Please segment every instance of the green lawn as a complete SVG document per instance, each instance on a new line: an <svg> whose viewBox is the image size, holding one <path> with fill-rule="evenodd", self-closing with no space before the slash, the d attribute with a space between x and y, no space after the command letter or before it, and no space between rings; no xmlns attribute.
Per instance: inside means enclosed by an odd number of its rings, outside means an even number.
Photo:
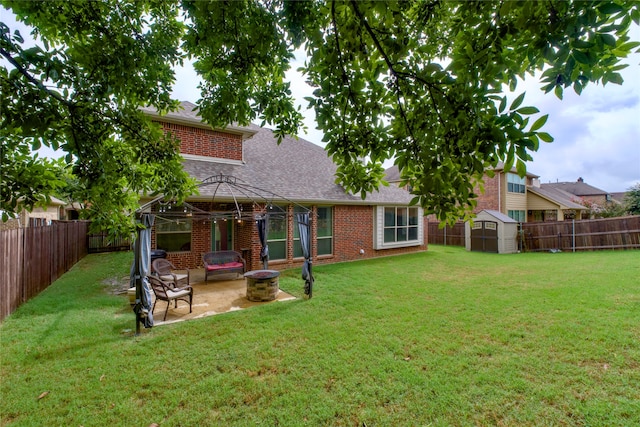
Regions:
<svg viewBox="0 0 640 427"><path fill-rule="evenodd" d="M627 426L640 425L640 251L501 255L469 253L460 248L431 246L426 253L315 267L314 299L270 304L232 313L152 328L134 337L135 321L125 296L112 294L110 282L120 282L129 272L131 253L89 255L38 297L23 306L1 324L0 425L33 426L178 426L235 425L296 426ZM298 269L281 275L281 288L302 298L303 283Z"/></svg>

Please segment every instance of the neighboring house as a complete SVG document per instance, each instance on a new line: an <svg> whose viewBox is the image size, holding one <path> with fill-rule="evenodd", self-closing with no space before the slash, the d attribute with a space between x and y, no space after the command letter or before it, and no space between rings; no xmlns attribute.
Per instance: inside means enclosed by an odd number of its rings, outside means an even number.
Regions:
<svg viewBox="0 0 640 427"><path fill-rule="evenodd" d="M627 201L625 200L628 193L629 192L614 192L610 194L613 200L620 204L623 204Z"/></svg>
<svg viewBox="0 0 640 427"><path fill-rule="evenodd" d="M560 189L544 187L539 182L539 180L534 180L533 185L527 188L528 193L527 200L528 217L526 222L555 221L561 221L569 219L580 219L583 214L589 209L576 202L574 196Z"/></svg>
<svg viewBox="0 0 640 427"><path fill-rule="evenodd" d="M43 222L49 224L54 220L64 219L64 208L67 204L67 203L52 196L50 201L46 207L34 207L32 211L30 212L24 209L20 213L17 218L11 219L3 223L0 219L0 230L14 229L28 227L31 222L36 221L41 223Z"/></svg>
<svg viewBox="0 0 640 427"><path fill-rule="evenodd" d="M560 190L571 195L571 197L574 202L589 206L597 211L599 208L603 208L612 203L620 203L610 193L585 183L582 177L579 177L576 182L561 182L541 184L541 188L546 189Z"/></svg>
<svg viewBox="0 0 640 427"><path fill-rule="evenodd" d="M204 252L232 249L241 252L247 260L249 269L262 268L260 257L261 244L254 219L268 211L284 212L270 217L268 241L270 259L268 268L283 269L302 264L303 257L294 213L309 209L313 218L311 231L312 257L314 263L330 263L426 250L427 233L421 208L409 205L411 197L407 192L394 186L382 187L362 200L360 196L347 194L335 181L336 167L323 148L302 139L284 138L279 146L271 130L252 125L246 127L230 126L223 130L213 129L197 117L194 103L182 102L182 111L161 116L149 108L145 112L181 141L184 170L201 182L209 183L200 187L200 194L189 197L185 206L185 216L177 220L163 220L162 210L166 205L151 205L150 211L156 213L156 222L152 236L152 248L167 250L169 259L179 268L192 268L202 264L201 257Z"/></svg>
<svg viewBox="0 0 640 427"><path fill-rule="evenodd" d="M484 180L484 193L476 189L478 196L475 214L485 210L500 212L518 222L549 221L560 221L580 216L580 212L587 211L585 207L573 201L572 195L563 191L548 190L542 189L539 183L539 176L528 172L525 177L519 177L514 167L509 171L504 171L504 166L501 161L493 170L494 176L490 177L485 173ZM386 178L388 182L399 185L401 181L397 165L386 170Z"/></svg>

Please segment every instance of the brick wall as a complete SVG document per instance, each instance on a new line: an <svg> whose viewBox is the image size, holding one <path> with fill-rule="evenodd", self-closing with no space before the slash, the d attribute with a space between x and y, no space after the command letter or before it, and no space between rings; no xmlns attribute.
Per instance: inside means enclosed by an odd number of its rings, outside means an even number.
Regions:
<svg viewBox="0 0 640 427"><path fill-rule="evenodd" d="M181 143L180 148L180 153L185 154L227 159L240 161L243 159L242 152L242 136L222 132L209 129L196 128L184 125L165 122L159 122L165 132L171 134L179 139Z"/></svg>
<svg viewBox="0 0 640 427"><path fill-rule="evenodd" d="M341 206L333 206L334 231L333 238L333 254L317 257L317 221L312 222L312 253L314 265L324 264L416 252L427 249L428 228L426 218L424 218L424 244L420 246L379 250L374 250L374 206ZM244 205L245 218L240 222L234 221L234 247L238 252L242 251L246 261L248 270L262 269L260 258L261 247L255 221L246 218L252 216L250 205ZM190 252L173 252L168 254L168 258L178 269L189 268L198 268L202 267L201 254L211 250L211 220L193 221L192 230L192 246ZM301 266L304 261L300 258L293 258L293 205L287 208L288 216L288 256L286 260L270 261L269 269L282 270ZM208 204L197 204L198 208L208 211L217 210L215 206ZM155 236L152 236L152 247L155 247ZM312 215L316 214L317 207L313 206ZM362 248L364 254L359 253Z"/></svg>
<svg viewBox="0 0 640 427"><path fill-rule="evenodd" d="M484 193L480 193L478 188L474 189L479 196L477 200L478 202L474 212L478 213L479 212L486 209L492 210L501 211L499 194L502 190L501 186L499 185L503 175L497 172L492 179L485 175L484 178Z"/></svg>

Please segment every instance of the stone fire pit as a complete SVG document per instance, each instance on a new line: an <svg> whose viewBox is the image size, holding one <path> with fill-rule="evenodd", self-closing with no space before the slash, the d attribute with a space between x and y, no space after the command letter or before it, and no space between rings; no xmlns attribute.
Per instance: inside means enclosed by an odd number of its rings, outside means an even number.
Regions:
<svg viewBox="0 0 640 427"><path fill-rule="evenodd" d="M253 270L244 274L247 284L247 299L250 301L271 301L275 300L279 291L279 278L280 272L275 270Z"/></svg>

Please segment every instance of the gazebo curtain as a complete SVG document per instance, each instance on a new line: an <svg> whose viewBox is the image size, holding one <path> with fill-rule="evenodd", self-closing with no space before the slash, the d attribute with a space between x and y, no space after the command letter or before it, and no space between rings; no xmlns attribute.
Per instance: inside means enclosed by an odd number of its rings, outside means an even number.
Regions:
<svg viewBox="0 0 640 427"><path fill-rule="evenodd" d="M269 254L267 241L268 233L268 216L265 216L257 220L257 225L261 247L260 258L263 264L263 268L266 270L268 267Z"/></svg>
<svg viewBox="0 0 640 427"><path fill-rule="evenodd" d="M134 259L131 269L130 281L131 287L135 286L136 290L136 295L135 304L133 310L136 314L136 332L139 333L139 325L141 321L146 329L153 326L152 303L152 292L147 277L150 272L151 232L155 219L154 215L145 213L141 215L140 221L144 228L139 230L135 243L135 249Z"/></svg>
<svg viewBox="0 0 640 427"><path fill-rule="evenodd" d="M305 282L305 294L311 299L312 293L313 280L312 271L311 248L311 238L310 240L311 231L310 214L308 213L297 213L296 217L298 224L300 238L300 242L303 254L305 260L302 269L302 277Z"/></svg>

